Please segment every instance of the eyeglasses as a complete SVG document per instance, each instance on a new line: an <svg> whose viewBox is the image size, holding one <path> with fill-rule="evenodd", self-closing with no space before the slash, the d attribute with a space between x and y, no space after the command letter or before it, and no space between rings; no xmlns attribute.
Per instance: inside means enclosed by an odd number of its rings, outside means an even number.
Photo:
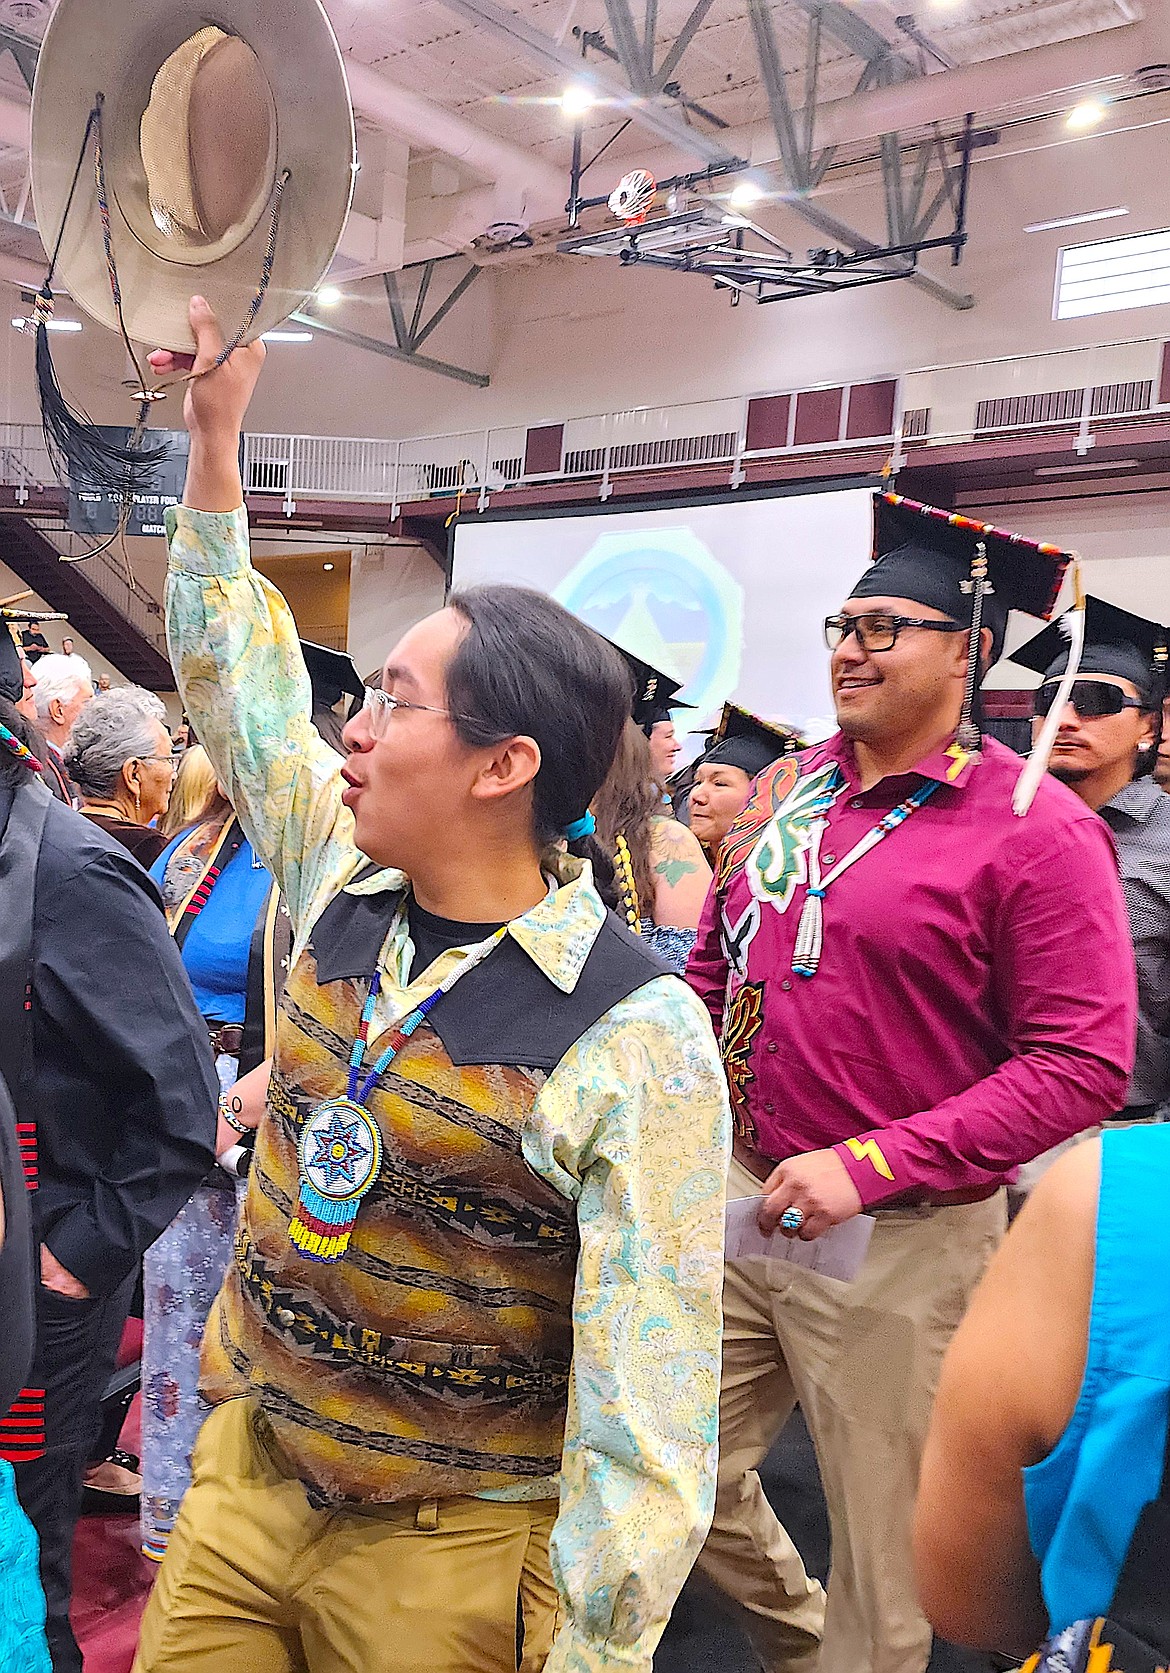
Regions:
<svg viewBox="0 0 1170 1673"><path fill-rule="evenodd" d="M440 714L453 719L472 721L471 717L431 705L409 702L377 688L366 686L361 712L368 715L371 734L376 740L385 737L391 715L398 710L407 710Z"/></svg>
<svg viewBox="0 0 1170 1673"><path fill-rule="evenodd" d="M959 623L929 619L913 618L882 612L868 612L855 615L836 614L824 620L824 638L827 647L832 650L843 644L850 634L856 634L860 648L867 652L880 652L892 649L901 631L907 628L916 628L947 633L967 632L966 628Z"/></svg>
<svg viewBox="0 0 1170 1673"><path fill-rule="evenodd" d="M173 775L177 774L180 763L183 757L184 751L174 751L167 754L155 754L134 758L140 761L150 761L169 762Z"/></svg>
<svg viewBox="0 0 1170 1673"><path fill-rule="evenodd" d="M1145 705L1140 698L1130 697L1117 686L1109 683L1085 679L1075 681L1068 699L1080 719L1092 719L1118 715L1128 708L1145 709ZM1047 716L1053 707L1059 688L1059 680L1051 680L1040 686L1035 693L1034 713L1037 718Z"/></svg>

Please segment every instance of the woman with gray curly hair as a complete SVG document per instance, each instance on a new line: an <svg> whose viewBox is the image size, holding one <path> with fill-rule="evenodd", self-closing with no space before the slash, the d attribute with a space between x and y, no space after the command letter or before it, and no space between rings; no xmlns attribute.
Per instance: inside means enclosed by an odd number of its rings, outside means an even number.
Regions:
<svg viewBox="0 0 1170 1673"><path fill-rule="evenodd" d="M79 790L82 813L122 843L143 866L149 867L166 846L166 840L150 823L165 814L173 784L175 767L163 704L155 694L131 685L100 694L88 704L74 727L65 755L65 767Z"/></svg>

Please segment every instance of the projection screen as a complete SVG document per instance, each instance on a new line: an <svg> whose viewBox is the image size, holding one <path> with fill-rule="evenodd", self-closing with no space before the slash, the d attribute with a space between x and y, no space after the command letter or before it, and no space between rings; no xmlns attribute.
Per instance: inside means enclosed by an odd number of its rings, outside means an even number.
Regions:
<svg viewBox="0 0 1170 1673"><path fill-rule="evenodd" d="M679 716L679 733L709 723L729 699L767 718L784 719L822 736L833 728L822 620L837 609L868 561L871 536L871 489L850 489L738 499L671 508L523 517L468 517L456 524L452 586L505 580L546 590L601 632L684 684L681 694L695 709Z"/></svg>

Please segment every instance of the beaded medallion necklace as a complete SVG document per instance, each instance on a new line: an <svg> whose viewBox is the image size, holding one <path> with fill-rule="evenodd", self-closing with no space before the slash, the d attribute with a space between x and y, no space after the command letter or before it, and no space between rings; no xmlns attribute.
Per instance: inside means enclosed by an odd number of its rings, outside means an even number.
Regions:
<svg viewBox="0 0 1170 1673"><path fill-rule="evenodd" d="M379 967L372 974L349 1061L346 1095L324 1100L308 1112L298 1142L299 1193L289 1231L290 1240L306 1258L325 1263L335 1262L345 1254L362 1199L377 1180L382 1158L382 1134L375 1118L363 1107L381 1077L436 1004L466 974L486 959L508 931L505 924L471 952L455 971L392 1029L387 1043L363 1079L370 1029L382 981Z"/></svg>

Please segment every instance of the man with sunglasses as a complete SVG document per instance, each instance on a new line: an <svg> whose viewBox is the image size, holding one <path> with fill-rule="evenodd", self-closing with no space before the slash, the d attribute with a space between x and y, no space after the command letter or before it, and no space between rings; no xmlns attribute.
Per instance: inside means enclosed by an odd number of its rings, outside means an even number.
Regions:
<svg viewBox="0 0 1170 1673"><path fill-rule="evenodd" d="M1092 596L1086 600L1085 645L1050 757L1049 770L1104 820L1115 836L1136 958L1138 985L1137 1051L1133 1076L1120 1118L1131 1122L1164 1118L1170 1099L1170 800L1152 778L1160 741L1170 641L1167 628ZM1035 700L1035 734L1059 697L1069 658L1064 618L1014 652L1012 660L1043 675Z"/></svg>
<svg viewBox="0 0 1170 1673"><path fill-rule="evenodd" d="M1109 832L1066 788L1044 778L1026 819L1012 813L1020 758L974 731L978 675L1001 654L1010 607L1048 617L1068 555L889 495L876 498L875 560L826 630L839 732L824 743L766 769L726 841L687 976L708 1005L721 1039L736 1126L729 1195L759 1198L761 1228L808 1240L864 1211L876 1220L865 1263L849 1285L782 1262L727 1263L719 1484L714 1521L699 1566L732 1602L768 1673L922 1673L932 1636L915 1600L910 1524L918 1465L942 1354L1005 1224L1004 1187L1019 1164L1120 1106L1133 1057L1133 961ZM757 1469L798 1400L815 1443L832 1524L832 1571L826 1600L763 1496Z"/></svg>

